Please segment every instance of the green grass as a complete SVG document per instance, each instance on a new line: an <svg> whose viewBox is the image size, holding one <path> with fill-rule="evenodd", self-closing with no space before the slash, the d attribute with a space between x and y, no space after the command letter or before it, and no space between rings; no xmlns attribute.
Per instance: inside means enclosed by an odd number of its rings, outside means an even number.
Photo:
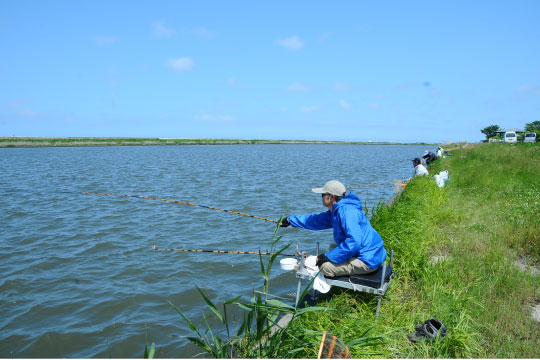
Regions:
<svg viewBox="0 0 540 360"><path fill-rule="evenodd" d="M332 313L311 313L293 323L291 327L321 331L326 330L343 337L344 342L370 328L372 336L383 338L378 346L367 348L351 348L353 357L397 357L401 358L448 357L452 358L507 357L540 357L540 325L531 318L531 305L540 303L539 277L519 271L515 263L518 256L525 258L531 264L540 264L540 146L524 144L511 146L506 144L487 144L467 148L454 150L451 157L437 161L431 168L432 174L444 169L450 170L450 181L445 188L439 189L431 178L419 178L412 180L399 199L391 207L381 206L375 210L371 222L384 239L387 249L395 249L394 267L399 276L394 279L383 301L379 321L375 322L376 300L374 296L333 289L330 295L326 296L321 305L339 309ZM448 327L448 336L434 343L411 344L407 339L407 334L414 332L414 326L431 317L439 318ZM434 256L443 256L443 260L433 264L429 261ZM305 353L300 357L312 357L313 353Z"/></svg>

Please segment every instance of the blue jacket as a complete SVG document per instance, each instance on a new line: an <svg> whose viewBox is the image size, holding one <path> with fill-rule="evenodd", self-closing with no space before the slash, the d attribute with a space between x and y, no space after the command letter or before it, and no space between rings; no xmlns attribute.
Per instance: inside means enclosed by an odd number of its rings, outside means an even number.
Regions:
<svg viewBox="0 0 540 360"><path fill-rule="evenodd" d="M289 216L289 221L292 226L312 230L320 230L333 228L333 234L337 247L326 253L327 258L332 262L338 264L346 261L353 257L357 258L364 262L371 270L377 268L385 261L387 254L381 236L374 230L369 221L362 211L362 205L361 201L354 193L350 192L346 197L333 206L333 210L324 212L319 214L310 214L294 216Z"/></svg>

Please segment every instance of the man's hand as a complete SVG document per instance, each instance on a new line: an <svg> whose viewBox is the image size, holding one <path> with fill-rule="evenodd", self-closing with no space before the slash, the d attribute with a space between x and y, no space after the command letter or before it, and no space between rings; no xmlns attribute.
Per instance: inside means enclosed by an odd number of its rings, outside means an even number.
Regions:
<svg viewBox="0 0 540 360"><path fill-rule="evenodd" d="M283 218L280 224L280 227L286 227L290 226L290 222L289 222L288 218Z"/></svg>
<svg viewBox="0 0 540 360"><path fill-rule="evenodd" d="M329 262L329 260L325 254L323 253L317 257L316 266L320 268L320 266L326 262Z"/></svg>

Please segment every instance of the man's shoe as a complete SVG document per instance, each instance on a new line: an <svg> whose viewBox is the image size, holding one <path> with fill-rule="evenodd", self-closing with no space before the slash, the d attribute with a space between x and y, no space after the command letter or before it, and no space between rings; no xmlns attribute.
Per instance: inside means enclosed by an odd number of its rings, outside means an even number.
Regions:
<svg viewBox="0 0 540 360"><path fill-rule="evenodd" d="M437 319L432 318L421 324L417 324L415 327L416 332L408 335L408 339L415 344L420 339L424 338L428 341L434 341L437 337L442 338L446 336L447 331L445 326Z"/></svg>

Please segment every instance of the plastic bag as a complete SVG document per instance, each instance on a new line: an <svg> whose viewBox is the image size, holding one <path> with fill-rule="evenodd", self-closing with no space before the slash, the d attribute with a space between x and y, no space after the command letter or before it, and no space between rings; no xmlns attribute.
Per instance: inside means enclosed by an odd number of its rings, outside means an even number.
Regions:
<svg viewBox="0 0 540 360"><path fill-rule="evenodd" d="M441 175L439 174L435 175L434 174L434 178L439 188L440 186L440 188L444 187L444 180L443 180Z"/></svg>
<svg viewBox="0 0 540 360"><path fill-rule="evenodd" d="M445 182L448 181L449 177L448 174L448 170L446 170L439 173L439 174Z"/></svg>

